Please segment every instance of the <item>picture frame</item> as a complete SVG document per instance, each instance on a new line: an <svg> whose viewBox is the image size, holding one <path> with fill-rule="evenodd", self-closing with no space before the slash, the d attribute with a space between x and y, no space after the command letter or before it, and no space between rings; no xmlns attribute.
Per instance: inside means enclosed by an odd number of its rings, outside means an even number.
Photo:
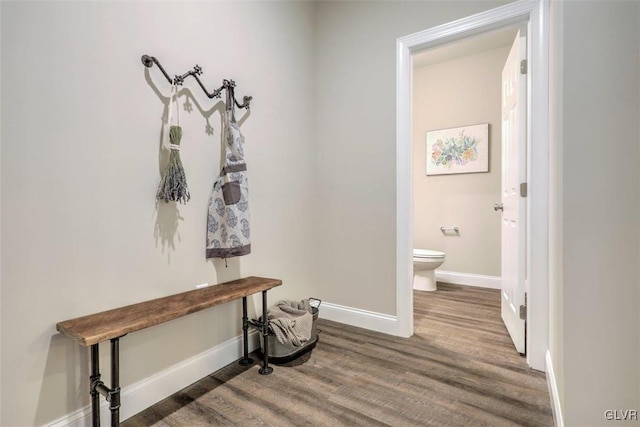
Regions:
<svg viewBox="0 0 640 427"><path fill-rule="evenodd" d="M489 172L489 123L436 130L426 131L426 176L453 174L478 173Z"/></svg>

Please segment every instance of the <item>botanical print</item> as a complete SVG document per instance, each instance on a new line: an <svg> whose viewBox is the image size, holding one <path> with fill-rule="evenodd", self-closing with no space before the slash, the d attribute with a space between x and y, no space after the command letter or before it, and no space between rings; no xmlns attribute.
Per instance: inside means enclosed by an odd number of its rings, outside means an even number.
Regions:
<svg viewBox="0 0 640 427"><path fill-rule="evenodd" d="M426 144L427 148L426 163L426 175L484 172L488 172L488 124L470 126L432 131L427 132Z"/></svg>

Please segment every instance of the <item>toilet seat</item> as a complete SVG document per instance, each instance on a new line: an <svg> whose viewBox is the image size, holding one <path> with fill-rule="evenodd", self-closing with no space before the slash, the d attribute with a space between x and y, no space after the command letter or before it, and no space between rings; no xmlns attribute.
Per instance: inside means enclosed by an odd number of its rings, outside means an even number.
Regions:
<svg viewBox="0 0 640 427"><path fill-rule="evenodd" d="M421 249L414 249L413 252L413 257L416 258L438 259L442 259L445 257L445 253L443 252L433 250Z"/></svg>

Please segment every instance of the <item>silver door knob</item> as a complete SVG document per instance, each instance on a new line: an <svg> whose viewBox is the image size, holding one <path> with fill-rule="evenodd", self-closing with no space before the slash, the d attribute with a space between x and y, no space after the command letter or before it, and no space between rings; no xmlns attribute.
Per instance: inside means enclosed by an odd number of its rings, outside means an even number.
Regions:
<svg viewBox="0 0 640 427"><path fill-rule="evenodd" d="M499 211L503 211L503 204L501 203L497 203L495 204L494 205L494 210L496 211L501 210Z"/></svg>

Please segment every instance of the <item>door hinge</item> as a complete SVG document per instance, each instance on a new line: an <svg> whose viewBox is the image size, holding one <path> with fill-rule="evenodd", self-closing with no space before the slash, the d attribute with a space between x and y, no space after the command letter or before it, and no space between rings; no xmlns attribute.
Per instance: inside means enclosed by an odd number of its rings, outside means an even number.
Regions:
<svg viewBox="0 0 640 427"><path fill-rule="evenodd" d="M527 197L528 193L528 186L526 182L520 184L520 196L524 198Z"/></svg>
<svg viewBox="0 0 640 427"><path fill-rule="evenodd" d="M519 310L519 316L521 320L526 320L527 314L527 306L525 305L520 305Z"/></svg>
<svg viewBox="0 0 640 427"><path fill-rule="evenodd" d="M520 70L521 74L527 74L527 69L528 63L526 59L522 60L521 59L520 66Z"/></svg>

